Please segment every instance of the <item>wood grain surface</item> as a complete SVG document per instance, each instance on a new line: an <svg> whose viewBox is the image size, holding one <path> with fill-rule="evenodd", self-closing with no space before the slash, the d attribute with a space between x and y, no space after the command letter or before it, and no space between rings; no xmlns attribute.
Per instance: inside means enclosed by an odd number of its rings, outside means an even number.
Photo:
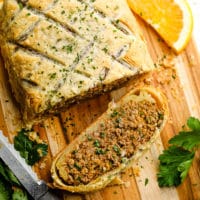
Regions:
<svg viewBox="0 0 200 200"><path fill-rule="evenodd" d="M122 179L124 184L116 186L109 186L102 190L84 195L72 194L61 190L62 199L69 200L144 200L174 200L178 199L185 200L200 200L200 151L196 152L194 161L187 177L183 184L176 188L159 188L156 177L159 162L158 157L162 150L168 146L168 140L173 136L179 132L189 116L200 117L200 58L192 38L187 48L181 54L177 55L169 48L151 28L138 18L137 18L149 48L150 53L157 67L155 71L137 78L128 82L123 88L101 96L99 96L72 106L68 109L46 120L40 124L35 125L34 129L39 132L41 138L49 144L49 152L47 156L34 166L34 170L38 173L38 176L48 182L51 182L50 170L52 158L80 133L86 127L106 110L108 103L113 99L117 99L132 88L139 85L152 85L163 90L168 99L170 111L170 118L160 137L151 148L142 158L129 169L122 174ZM16 133L16 129L21 126L20 114L17 105L12 96L6 71L4 70L2 58L1 57L0 62L0 127L9 138L12 143L13 137Z"/></svg>

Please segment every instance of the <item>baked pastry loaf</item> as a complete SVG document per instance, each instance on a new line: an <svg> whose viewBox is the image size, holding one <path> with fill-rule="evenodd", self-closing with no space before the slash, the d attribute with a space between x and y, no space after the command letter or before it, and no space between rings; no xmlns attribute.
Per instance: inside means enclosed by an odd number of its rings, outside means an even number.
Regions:
<svg viewBox="0 0 200 200"><path fill-rule="evenodd" d="M61 152L56 156L52 164L51 172L55 187L73 192L77 192L84 193L100 189L104 187L116 178L117 175L128 167L142 155L144 151L148 149L160 133L166 122L168 115L168 105L165 98L161 92L154 88L146 87L133 90L120 99L117 103L111 102L107 111L101 116L83 132Z"/></svg>
<svg viewBox="0 0 200 200"><path fill-rule="evenodd" d="M3 8L1 11L1 21L0 25L1 33L0 40L2 53L9 76L9 79L15 96L20 105L25 121L29 122L44 115L54 113L74 102L112 89L119 86L128 79L139 73L146 72L153 69L153 65L135 19L130 10L125 0L97 0L93 1L89 0L57 0L4 0Z"/></svg>

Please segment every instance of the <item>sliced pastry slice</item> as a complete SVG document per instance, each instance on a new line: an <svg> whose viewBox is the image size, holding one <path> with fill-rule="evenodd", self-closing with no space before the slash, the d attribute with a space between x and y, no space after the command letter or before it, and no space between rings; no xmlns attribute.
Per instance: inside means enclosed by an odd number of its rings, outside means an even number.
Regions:
<svg viewBox="0 0 200 200"><path fill-rule="evenodd" d="M154 68L152 61L135 19L130 10L125 0L112 1L102 0L91 1L73 0L4 0L3 8L1 12L0 34L1 50L8 73L14 95L19 103L22 111L24 120L28 122L59 111L68 106L72 103L113 89L120 86L126 81L139 73L147 72Z"/></svg>
<svg viewBox="0 0 200 200"><path fill-rule="evenodd" d="M73 141L61 152L56 156L52 164L51 172L55 187L73 192L85 193L103 188L114 180L119 174L133 163L139 159L145 150L147 150L160 134L166 122L168 115L168 106L165 96L157 89L149 87L142 88L138 88L131 91L123 97L117 102L111 102L106 112L103 114Z"/></svg>

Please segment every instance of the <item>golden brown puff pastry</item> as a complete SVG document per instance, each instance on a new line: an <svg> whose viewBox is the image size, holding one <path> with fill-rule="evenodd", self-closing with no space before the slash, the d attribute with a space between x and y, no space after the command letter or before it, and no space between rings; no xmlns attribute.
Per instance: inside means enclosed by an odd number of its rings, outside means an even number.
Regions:
<svg viewBox="0 0 200 200"><path fill-rule="evenodd" d="M139 73L147 72L153 68L153 64L146 47L135 19L130 10L125 0L92 0L60 0L56 1L52 0L4 0L3 8L1 11L0 39L1 45L1 50L9 76L10 81L14 95L21 106L21 108L25 122L30 122L44 115L54 113L74 102L111 90L119 86L128 79Z"/></svg>
<svg viewBox="0 0 200 200"><path fill-rule="evenodd" d="M160 133L165 124L168 117L168 105L165 96L157 89L149 87L145 87L141 88L137 88L131 91L123 97L117 102L111 102L107 111L101 116L54 158L51 170L55 187L73 192L83 193L101 189L111 182L124 170L139 158L150 146L155 140Z"/></svg>

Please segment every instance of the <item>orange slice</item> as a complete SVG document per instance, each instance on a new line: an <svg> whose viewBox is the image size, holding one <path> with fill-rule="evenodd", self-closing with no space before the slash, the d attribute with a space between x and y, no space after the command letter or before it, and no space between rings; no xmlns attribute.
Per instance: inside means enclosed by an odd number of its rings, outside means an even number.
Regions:
<svg viewBox="0 0 200 200"><path fill-rule="evenodd" d="M193 27L193 18L191 10L186 0L127 0L131 9L137 14L143 18L147 23L151 25L170 47L171 47L178 53L185 48L191 36Z"/></svg>

